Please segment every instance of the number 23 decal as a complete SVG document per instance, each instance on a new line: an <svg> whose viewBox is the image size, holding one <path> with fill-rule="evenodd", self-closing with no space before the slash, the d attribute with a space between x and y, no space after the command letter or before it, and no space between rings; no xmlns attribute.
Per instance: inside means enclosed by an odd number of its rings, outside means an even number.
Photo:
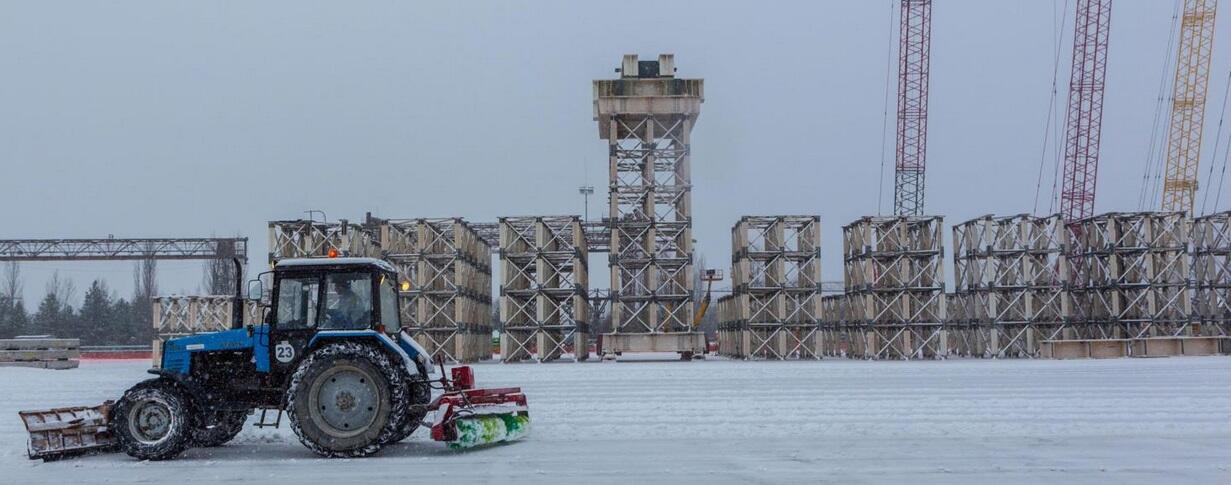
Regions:
<svg viewBox="0 0 1231 485"><path fill-rule="evenodd" d="M275 358L280 362L287 363L293 360L295 355L295 348L286 341L281 341L275 347Z"/></svg>

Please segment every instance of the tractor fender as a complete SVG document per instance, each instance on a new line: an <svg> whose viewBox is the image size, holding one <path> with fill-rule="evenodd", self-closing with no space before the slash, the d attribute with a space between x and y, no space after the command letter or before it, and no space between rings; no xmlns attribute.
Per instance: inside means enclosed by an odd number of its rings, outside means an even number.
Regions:
<svg viewBox="0 0 1231 485"><path fill-rule="evenodd" d="M149 369L147 372L154 375L171 382L190 397L192 405L202 410L212 410L213 408L208 396L204 389L187 375L173 371L161 369Z"/></svg>
<svg viewBox="0 0 1231 485"><path fill-rule="evenodd" d="M320 345L334 341L343 340L351 341L358 340L370 340L378 343L395 357L399 359L409 375L414 376L421 374L415 364L416 360L386 334L372 330L324 330L316 333L309 342L308 349L314 349Z"/></svg>

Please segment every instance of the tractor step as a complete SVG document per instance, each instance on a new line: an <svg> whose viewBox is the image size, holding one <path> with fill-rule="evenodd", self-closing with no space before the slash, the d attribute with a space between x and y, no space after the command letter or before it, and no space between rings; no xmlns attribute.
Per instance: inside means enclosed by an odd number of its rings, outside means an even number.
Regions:
<svg viewBox="0 0 1231 485"><path fill-rule="evenodd" d="M93 452L110 451L116 447L116 441L109 428L109 417L114 401L107 401L100 405L57 408L45 410L20 411L19 415L29 433L28 454L30 459L52 460L68 456Z"/></svg>
<svg viewBox="0 0 1231 485"><path fill-rule="evenodd" d="M283 409L280 407L272 411L276 411L274 415L274 421L270 423L267 419L268 414L271 410L267 408L261 408L260 416L255 425L258 428L272 427L276 429L279 428L283 413Z"/></svg>

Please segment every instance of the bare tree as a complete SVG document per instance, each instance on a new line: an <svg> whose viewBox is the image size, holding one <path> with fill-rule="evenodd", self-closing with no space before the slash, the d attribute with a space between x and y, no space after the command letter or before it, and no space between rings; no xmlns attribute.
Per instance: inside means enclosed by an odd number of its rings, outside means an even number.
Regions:
<svg viewBox="0 0 1231 485"><path fill-rule="evenodd" d="M56 270L47 282L45 286L47 294L54 295L56 301L61 305L67 308L71 306L70 302L75 301L76 288L74 282L70 279L63 277L62 278Z"/></svg>
<svg viewBox="0 0 1231 485"><path fill-rule="evenodd" d="M18 334L23 330L25 315L16 315L20 312L24 313L24 306L20 304L23 292L23 284L20 277L20 266L15 260L4 263L4 271L0 278L0 332L10 336Z"/></svg>
<svg viewBox="0 0 1231 485"><path fill-rule="evenodd" d="M233 260L235 253L233 245L219 245L217 258L207 260L204 264L204 271L202 283L205 293L212 295L233 295L236 290L235 286L236 276Z"/></svg>
<svg viewBox="0 0 1231 485"><path fill-rule="evenodd" d="M4 264L4 271L0 278L0 300L2 300L10 305L15 304L16 301L22 298L24 289L24 285L20 275L20 266L18 262L14 261L9 261Z"/></svg>
<svg viewBox="0 0 1231 485"><path fill-rule="evenodd" d="M152 301L157 292L157 261L151 258L137 262L134 269L133 321L147 332L152 332Z"/></svg>
<svg viewBox="0 0 1231 485"><path fill-rule="evenodd" d="M23 284L20 277L20 265L15 261L9 261L4 264L4 271L0 278L0 322L6 322L10 316L9 314L14 308L22 296L23 290Z"/></svg>

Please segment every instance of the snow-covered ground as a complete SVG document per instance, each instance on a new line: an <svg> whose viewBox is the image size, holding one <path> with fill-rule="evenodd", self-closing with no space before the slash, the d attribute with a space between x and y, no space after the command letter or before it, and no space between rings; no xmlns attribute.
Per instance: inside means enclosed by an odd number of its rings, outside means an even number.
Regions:
<svg viewBox="0 0 1231 485"><path fill-rule="evenodd" d="M623 483L979 482L1226 483L1231 475L1231 357L1062 361L982 361L868 362L860 361L774 362L696 361L476 365L477 379L482 386L521 385L530 401L534 429L525 441L473 451L452 452L420 433L368 460L325 460L312 455L288 430L246 430L226 448L192 450L170 462L138 462L118 453L46 463L25 458L25 433L15 413L20 409L92 403L119 396L123 389L144 377L144 362L85 362L80 369L65 371L0 368L0 484L241 482L280 483Z"/></svg>

